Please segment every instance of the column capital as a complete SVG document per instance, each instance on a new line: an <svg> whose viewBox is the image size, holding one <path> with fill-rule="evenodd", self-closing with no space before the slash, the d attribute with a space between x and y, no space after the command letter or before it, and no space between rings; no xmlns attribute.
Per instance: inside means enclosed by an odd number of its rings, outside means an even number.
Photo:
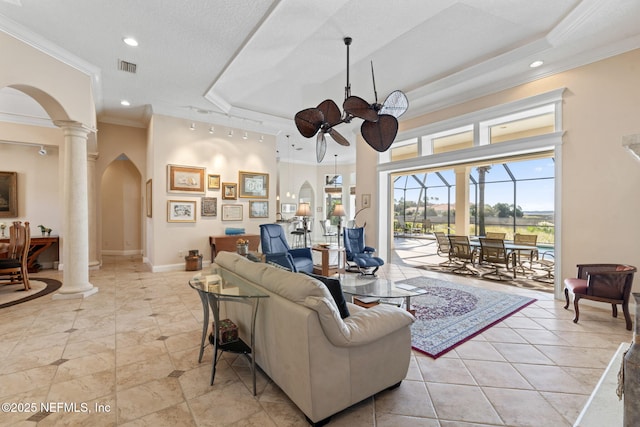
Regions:
<svg viewBox="0 0 640 427"><path fill-rule="evenodd" d="M71 120L56 120L52 122L58 127L64 129L71 129L80 130L85 132L86 135L92 132L97 132L97 130L84 124L83 123Z"/></svg>

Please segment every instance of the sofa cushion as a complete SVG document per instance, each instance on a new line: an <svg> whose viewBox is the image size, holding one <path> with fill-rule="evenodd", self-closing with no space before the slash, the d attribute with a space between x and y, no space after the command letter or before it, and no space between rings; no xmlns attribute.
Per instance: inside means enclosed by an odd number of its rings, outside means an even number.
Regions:
<svg viewBox="0 0 640 427"><path fill-rule="evenodd" d="M335 278L318 275L310 273L305 273L308 275L320 281L327 287L331 294L335 302L339 312L342 319L349 317L350 313L343 293L341 285L340 280Z"/></svg>

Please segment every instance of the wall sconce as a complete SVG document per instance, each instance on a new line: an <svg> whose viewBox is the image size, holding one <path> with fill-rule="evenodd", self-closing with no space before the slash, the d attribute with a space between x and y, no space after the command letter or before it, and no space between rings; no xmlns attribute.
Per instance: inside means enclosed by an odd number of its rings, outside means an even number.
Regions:
<svg viewBox="0 0 640 427"><path fill-rule="evenodd" d="M192 131L193 131L197 128L196 127L195 123L192 122L189 129Z"/></svg>

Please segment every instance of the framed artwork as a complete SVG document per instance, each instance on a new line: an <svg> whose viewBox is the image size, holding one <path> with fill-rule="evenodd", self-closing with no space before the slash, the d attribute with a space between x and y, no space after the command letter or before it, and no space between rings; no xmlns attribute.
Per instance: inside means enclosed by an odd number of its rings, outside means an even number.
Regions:
<svg viewBox="0 0 640 427"><path fill-rule="evenodd" d="M17 172L0 172L0 217L13 218L18 216L17 189Z"/></svg>
<svg viewBox="0 0 640 427"><path fill-rule="evenodd" d="M241 171L239 173L239 180L240 190L239 196L242 198L268 198L269 186L269 175L265 173L260 173Z"/></svg>
<svg viewBox="0 0 640 427"><path fill-rule="evenodd" d="M268 206L268 201L249 201L249 218L268 218L269 209Z"/></svg>
<svg viewBox="0 0 640 427"><path fill-rule="evenodd" d="M204 179L205 173L205 168L174 165L168 165L168 192L180 192L204 194L205 190L205 183Z"/></svg>
<svg viewBox="0 0 640 427"><path fill-rule="evenodd" d="M295 214L297 206L295 203L282 203L281 206L281 213L284 214Z"/></svg>
<svg viewBox="0 0 640 427"><path fill-rule="evenodd" d="M214 174L210 174L208 175L207 188L210 190L215 190L220 189L220 175Z"/></svg>
<svg viewBox="0 0 640 427"><path fill-rule="evenodd" d="M365 208L370 207L371 201L371 195L369 194L363 194L362 197L362 207Z"/></svg>
<svg viewBox="0 0 640 427"><path fill-rule="evenodd" d="M243 205L237 204L222 204L222 221L239 221L243 219Z"/></svg>
<svg viewBox="0 0 640 427"><path fill-rule="evenodd" d="M150 218L152 217L152 179L148 179L146 183L146 216Z"/></svg>
<svg viewBox="0 0 640 427"><path fill-rule="evenodd" d="M201 217L217 217L217 197L201 197Z"/></svg>
<svg viewBox="0 0 640 427"><path fill-rule="evenodd" d="M196 222L196 201L174 200L168 200L167 205L167 222Z"/></svg>
<svg viewBox="0 0 640 427"><path fill-rule="evenodd" d="M222 186L222 199L225 200L233 200L237 199L237 184L235 183L224 183L223 181Z"/></svg>

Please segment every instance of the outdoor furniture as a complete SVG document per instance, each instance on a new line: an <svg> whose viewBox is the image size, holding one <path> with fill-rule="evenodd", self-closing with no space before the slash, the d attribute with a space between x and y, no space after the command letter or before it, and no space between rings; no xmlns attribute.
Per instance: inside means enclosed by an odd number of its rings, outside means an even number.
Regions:
<svg viewBox="0 0 640 427"><path fill-rule="evenodd" d="M579 317L579 310L578 303L581 298L612 304L612 317L617 318L617 305L621 304L625 318L627 331L632 329L632 322L628 307L634 273L638 270L634 266L622 264L578 264L577 278L568 278L564 280L566 304L563 308L568 309L569 303L569 292L574 293L574 301L575 317L573 322L577 324Z"/></svg>
<svg viewBox="0 0 640 427"><path fill-rule="evenodd" d="M499 239L504 240L506 236L506 233L502 232L486 232L486 233L485 237L491 239Z"/></svg>
<svg viewBox="0 0 640 427"><path fill-rule="evenodd" d="M461 265L451 271L455 273L459 273L477 275L478 272L469 268L469 264L474 265L477 254L475 249L471 247L468 236L449 235L450 248L450 260L459 265Z"/></svg>
<svg viewBox="0 0 640 427"><path fill-rule="evenodd" d="M515 267L516 265L516 250L506 251L504 240L500 239L480 238L480 249L479 264L482 266L487 266L493 269L492 271L484 273L481 276L492 275L497 275L500 281L505 274L500 271L501 267L509 270L513 269L513 277L507 276L507 277L515 279L516 275Z"/></svg>
<svg viewBox="0 0 640 427"><path fill-rule="evenodd" d="M369 275L374 276L379 267L385 264L383 259L373 256L375 249L365 245L364 234L364 227L358 228L346 228L344 231L344 245L348 267L348 271L353 271L354 267L362 275Z"/></svg>
<svg viewBox="0 0 640 427"><path fill-rule="evenodd" d="M531 278L537 281L553 284L555 278L554 274L555 264L554 253L551 251L543 251L532 264L532 269L542 270L543 274L534 274Z"/></svg>
<svg viewBox="0 0 640 427"><path fill-rule="evenodd" d="M30 244L30 233L29 222L25 222L23 226L22 221L15 221L9 228L10 240L7 253L7 257L0 259L0 280L2 280L2 284L23 284L25 291L30 289L28 273L28 255Z"/></svg>
<svg viewBox="0 0 640 427"><path fill-rule="evenodd" d="M452 262L450 253L451 251L451 247L450 242L447 236L442 232L434 232L436 239L438 247L437 248L437 255L443 257L447 257L447 261L443 262L438 265L445 266L450 266L454 263Z"/></svg>
<svg viewBox="0 0 640 427"><path fill-rule="evenodd" d="M280 265L294 272L304 272L313 273L313 262L311 250L309 247L292 249L289 246L285 237L283 228L278 224L261 224L260 229L261 243L262 251L265 255L266 262L272 262Z"/></svg>
<svg viewBox="0 0 640 427"><path fill-rule="evenodd" d="M518 265L524 272L525 268L523 264L528 261L530 271L532 268L533 261L538 258L538 249L533 249L531 250L517 250L517 261ZM525 245L535 247L537 244L537 240L538 236L534 234L524 234L516 233L514 236L514 244L519 245Z"/></svg>

